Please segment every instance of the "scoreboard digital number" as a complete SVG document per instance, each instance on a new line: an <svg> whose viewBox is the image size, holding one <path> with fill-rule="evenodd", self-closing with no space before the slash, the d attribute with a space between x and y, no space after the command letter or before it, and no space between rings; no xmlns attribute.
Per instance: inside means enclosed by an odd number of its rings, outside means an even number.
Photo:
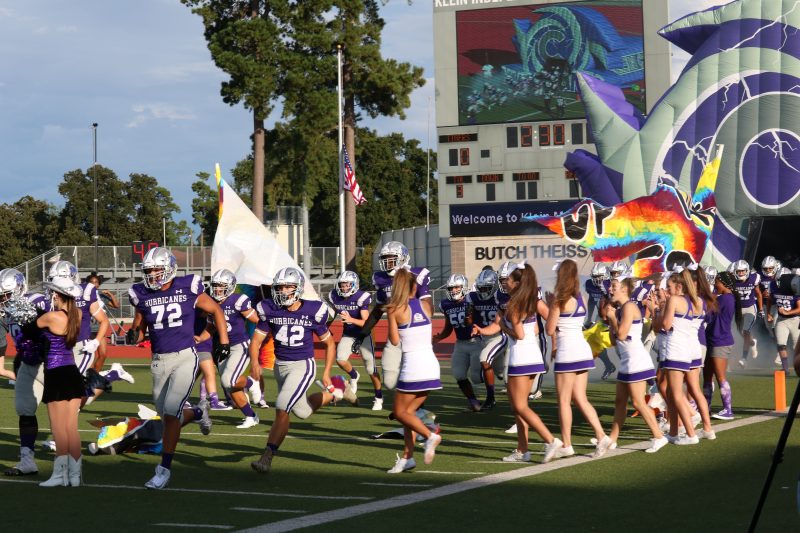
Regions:
<svg viewBox="0 0 800 533"><path fill-rule="evenodd" d="M459 184L472 183L472 175L456 175L454 176L446 176L446 184Z"/></svg>
<svg viewBox="0 0 800 533"><path fill-rule="evenodd" d="M132 250L131 263L143 263L143 258L147 253L150 250L159 246L159 243L155 241L133 241L131 247L132 245Z"/></svg>
<svg viewBox="0 0 800 533"><path fill-rule="evenodd" d="M464 133L462 134L448 134L439 136L439 143L454 143L473 142L477 142L478 138L478 133Z"/></svg>
<svg viewBox="0 0 800 533"><path fill-rule="evenodd" d="M495 183L503 181L503 174L497 173L493 174L487 174L477 175L477 183Z"/></svg>

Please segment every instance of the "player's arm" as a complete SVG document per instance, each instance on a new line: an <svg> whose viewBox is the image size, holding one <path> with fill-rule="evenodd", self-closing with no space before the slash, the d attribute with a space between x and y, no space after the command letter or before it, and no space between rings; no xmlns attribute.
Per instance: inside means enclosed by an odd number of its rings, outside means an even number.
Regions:
<svg viewBox="0 0 800 533"><path fill-rule="evenodd" d="M758 316L761 318L764 318L765 312L763 305L764 305L762 292L760 287L760 283L755 285L754 290L756 295L757 309Z"/></svg>
<svg viewBox="0 0 800 533"><path fill-rule="evenodd" d="M350 315L347 311L343 311L340 313L340 317L343 323L347 324L351 324L362 328L362 331L370 315L369 310L365 309L360 309L357 316Z"/></svg>
<svg viewBox="0 0 800 533"><path fill-rule="evenodd" d="M260 348L267 337L267 333L256 327L250 341L248 351L250 358L251 378L257 381L261 378L262 370L259 361Z"/></svg>
<svg viewBox="0 0 800 533"><path fill-rule="evenodd" d="M445 320L445 324L443 330L437 334L433 335L432 342L436 343L440 341L449 337L454 329L452 325L446 317Z"/></svg>
<svg viewBox="0 0 800 533"><path fill-rule="evenodd" d="M594 299L589 295L586 318L584 325L585 327L589 327L593 321L592 319L594 315L595 310L597 310L599 318L599 309Z"/></svg>
<svg viewBox="0 0 800 533"><path fill-rule="evenodd" d="M432 317L434 313L433 302L433 298L429 295L426 297L420 298L421 303L424 311L428 316L428 317Z"/></svg>
<svg viewBox="0 0 800 533"><path fill-rule="evenodd" d="M501 331L508 332L507 328L504 327L501 320L501 314L498 312L495 317L494 322L484 327L480 327L476 325L473 326L473 335L486 335L488 336L493 335Z"/></svg>
<svg viewBox="0 0 800 533"><path fill-rule="evenodd" d="M383 305L376 302L374 306L368 315L361 329L360 336L362 339L369 335L374 327L383 315L384 310Z"/></svg>
<svg viewBox="0 0 800 533"><path fill-rule="evenodd" d="M142 327L144 317L142 313L139 309L136 309L133 321L130 328L126 334L126 343L130 345L134 345L140 342L141 339Z"/></svg>
<svg viewBox="0 0 800 533"><path fill-rule="evenodd" d="M98 354L93 367L95 371L101 371L105 362L106 356L106 336L110 328L110 323L103 305L99 299L91 304L89 308L92 318L98 322L98 331L95 339L97 343L96 349Z"/></svg>
<svg viewBox="0 0 800 533"><path fill-rule="evenodd" d="M320 336L315 333L319 341L323 343L325 348L325 366L324 368L322 382L326 390L331 390L332 383L330 377L330 373L333 365L336 359L336 346L332 335L329 330L327 331Z"/></svg>
<svg viewBox="0 0 800 533"><path fill-rule="evenodd" d="M258 315L255 310L251 307L241 311L242 317L246 320L256 325L259 321Z"/></svg>

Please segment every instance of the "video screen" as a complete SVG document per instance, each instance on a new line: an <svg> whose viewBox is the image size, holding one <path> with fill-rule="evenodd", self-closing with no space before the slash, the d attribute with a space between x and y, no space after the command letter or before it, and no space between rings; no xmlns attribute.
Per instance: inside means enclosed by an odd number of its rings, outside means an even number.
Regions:
<svg viewBox="0 0 800 533"><path fill-rule="evenodd" d="M584 72L621 88L628 101L645 113L645 87L642 0L600 0L459 11L456 15L459 125L513 122L528 122L584 118L585 111L577 89L576 72Z"/></svg>

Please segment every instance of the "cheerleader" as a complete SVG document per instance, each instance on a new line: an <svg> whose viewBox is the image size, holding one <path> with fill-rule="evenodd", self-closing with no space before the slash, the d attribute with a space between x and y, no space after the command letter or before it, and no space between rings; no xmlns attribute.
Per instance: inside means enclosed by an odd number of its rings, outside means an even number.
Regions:
<svg viewBox="0 0 800 533"><path fill-rule="evenodd" d="M76 365L73 350L81 330L81 311L76 304L76 299L82 295L82 288L71 279L59 277L43 284L51 295L51 310L38 318L35 325L42 330L44 344L47 348L44 376L44 390L41 402L46 404L56 447L56 457L51 478L39 484L43 487L68 486L80 486L82 465L81 446L78 430L78 414L82 398L86 396L82 375Z"/></svg>
<svg viewBox="0 0 800 533"><path fill-rule="evenodd" d="M617 307L615 312L611 306L606 308L607 313L606 317L616 344L617 351L620 357L620 367L617 378L614 419L610 439L615 445L626 417L628 398L639 412L653 435L651 448L644 450L648 453L655 453L665 446L668 442L659 428L653 411L648 408L645 398L647 381L654 378L656 374L652 361L641 340L642 336L643 318L638 306L631 298L634 288L633 280L624 277L613 280L610 289L611 302Z"/></svg>
<svg viewBox="0 0 800 533"><path fill-rule="evenodd" d="M715 284L717 299L717 310L709 313L706 326L707 356L703 374L704 376L703 392L710 410L713 393L713 379L716 377L723 406L722 410L715 414L713 418L724 420L733 420L731 387L726 377L728 361L732 356L735 342L732 333L731 325L734 320L740 333L742 328L742 314L739 293L735 289L736 279L732 273L724 271L715 276Z"/></svg>
<svg viewBox="0 0 800 533"><path fill-rule="evenodd" d="M688 270L670 275L667 283L669 295L663 314L656 322L656 327L664 332L664 361L661 368L666 372L667 392L667 400L670 428L669 441L681 445L692 445L699 443L699 435L695 433L692 421L692 415L690 406L683 391L692 362L699 351L698 329L700 324L698 318L702 313L703 303L697 294L696 289ZM678 418L684 424L686 436L678 438Z"/></svg>
<svg viewBox="0 0 800 533"><path fill-rule="evenodd" d="M702 302L702 314L697 317L698 325L698 341L697 350L690 365L690 370L687 377L687 392L696 407L697 414L693 415L693 421L697 421L698 415L703 425L703 431L701 435L705 435L708 439L713 440L715 435L711 427L711 420L709 414L709 405L700 386L700 379L707 351L706 327L707 313L716 312L718 308L716 298L709 285L705 271L695 263L688 267L689 275L695 286L696 293Z"/></svg>
<svg viewBox="0 0 800 533"><path fill-rule="evenodd" d="M529 406L528 397L534 377L545 372L544 358L539 344L537 315L548 316L548 307L538 296L538 285L535 272L531 266L523 263L517 266L507 277L506 284L510 298L505 311L499 321L485 328L476 327L476 333L490 335L501 328L509 337L507 383L510 402L516 423L518 441L517 448L508 456L502 459L508 462L526 462L530 460L527 433L529 427L538 433L545 443L544 464L555 458L572 456L575 452L571 446L565 447L562 441L554 437L542 420Z"/></svg>
<svg viewBox="0 0 800 533"><path fill-rule="evenodd" d="M572 401L576 404L594 431L597 442L595 456L599 457L605 454L611 444L611 440L605 433L601 425L595 409L587 398L588 371L595 367L592 351L582 332L582 326L587 313L580 290L580 282L576 263L569 259L559 263L554 294L547 293L548 313L546 328L547 333L553 340L553 352L555 379L558 401L560 426L564 447L568 449L572 448L571 441L572 417Z"/></svg>
<svg viewBox="0 0 800 533"><path fill-rule="evenodd" d="M392 344L401 346L402 356L393 409L394 417L404 425L404 447L403 456L398 458L395 464L387 473L394 474L413 469L416 465L413 455L415 442L415 432L426 438L424 449L424 464L431 464L434 459L436 448L442 440L441 436L433 432L416 416L416 412L426 400L430 391L441 389L440 368L432 347L432 328L429 311L416 296L417 292L417 283L414 275L410 271L401 268L395 273L391 290L391 296L385 307L388 319L389 340Z"/></svg>

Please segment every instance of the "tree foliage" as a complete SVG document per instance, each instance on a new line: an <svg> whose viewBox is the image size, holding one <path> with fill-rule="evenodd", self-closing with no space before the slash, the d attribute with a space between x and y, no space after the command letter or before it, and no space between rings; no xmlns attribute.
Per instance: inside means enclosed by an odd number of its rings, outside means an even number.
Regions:
<svg viewBox="0 0 800 533"><path fill-rule="evenodd" d="M5 268L16 266L29 259L46 251L54 246L57 233L58 215L56 208L50 203L28 196L24 197L12 204L0 204L0 218L5 221L13 221L13 223L0 224L0 267Z"/></svg>

